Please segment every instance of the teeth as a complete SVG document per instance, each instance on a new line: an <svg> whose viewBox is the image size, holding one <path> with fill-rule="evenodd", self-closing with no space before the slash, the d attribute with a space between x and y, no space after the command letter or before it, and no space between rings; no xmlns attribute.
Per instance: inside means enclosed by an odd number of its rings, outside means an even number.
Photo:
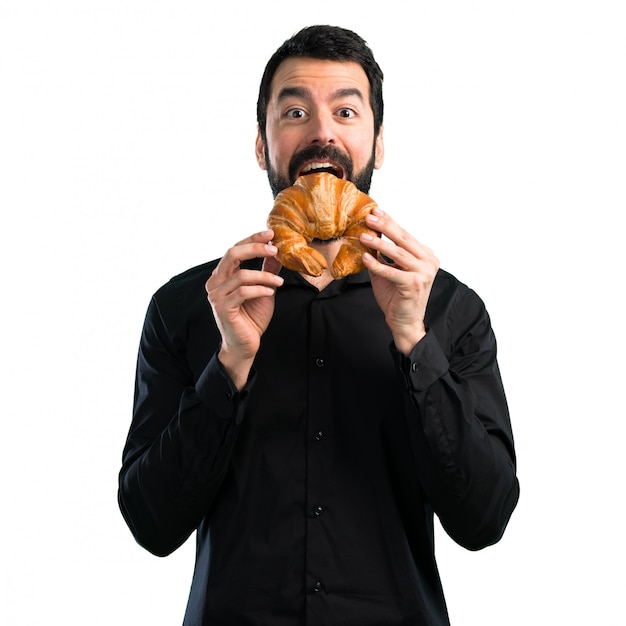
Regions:
<svg viewBox="0 0 626 626"><path fill-rule="evenodd" d="M309 164L303 168L302 173L305 173L313 170L322 169L330 169L337 170L337 167L330 163L324 163L314 162Z"/></svg>

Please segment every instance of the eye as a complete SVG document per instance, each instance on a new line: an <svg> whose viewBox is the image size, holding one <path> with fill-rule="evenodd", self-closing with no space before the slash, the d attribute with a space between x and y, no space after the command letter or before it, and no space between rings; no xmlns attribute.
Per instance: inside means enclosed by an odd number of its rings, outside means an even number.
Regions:
<svg viewBox="0 0 626 626"><path fill-rule="evenodd" d="M345 107L339 109L337 113L339 117L346 119L352 118L356 116L356 112L352 109Z"/></svg>
<svg viewBox="0 0 626 626"><path fill-rule="evenodd" d="M305 114L304 110L300 108L292 108L288 110L287 110L285 114L286 117L290 119L300 119L304 118Z"/></svg>

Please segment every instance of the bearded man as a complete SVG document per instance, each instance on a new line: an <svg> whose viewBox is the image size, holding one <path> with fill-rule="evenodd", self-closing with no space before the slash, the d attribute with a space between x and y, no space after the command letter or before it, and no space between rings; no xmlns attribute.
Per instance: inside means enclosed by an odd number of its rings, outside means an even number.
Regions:
<svg viewBox="0 0 626 626"><path fill-rule="evenodd" d="M315 278L280 266L272 230L261 230L233 246L219 259L176 276L155 293L149 306L139 348L134 409L120 473L119 500L122 513L138 542L155 555L169 555L196 532L196 561L184 625L348 626L445 625L449 620L434 553L434 514L454 541L474 551L499 541L519 498L512 430L496 357L496 342L485 306L473 291L441 268L434 254L378 207L366 217L367 227L381 237L362 233L364 270L335 281L328 270ZM258 93L256 155L260 167L266 170L274 196L311 172L325 171L353 182L367 194L373 171L384 163L382 73L364 39L347 29L325 26L304 28L281 46L267 64ZM340 239L310 243L329 261L335 258Z"/></svg>

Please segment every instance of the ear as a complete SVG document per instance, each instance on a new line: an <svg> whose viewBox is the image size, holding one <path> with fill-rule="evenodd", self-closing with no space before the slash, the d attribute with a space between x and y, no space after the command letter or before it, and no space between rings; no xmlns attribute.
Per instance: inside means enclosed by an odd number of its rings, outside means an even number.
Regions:
<svg viewBox="0 0 626 626"><path fill-rule="evenodd" d="M382 166L384 158L383 125L381 126L377 137L375 141L375 157L374 168L378 169Z"/></svg>
<svg viewBox="0 0 626 626"><path fill-rule="evenodd" d="M266 170L267 166L265 156L265 144L262 138L260 131L257 126L257 135L255 145L255 149L256 159L259 166L262 170Z"/></svg>

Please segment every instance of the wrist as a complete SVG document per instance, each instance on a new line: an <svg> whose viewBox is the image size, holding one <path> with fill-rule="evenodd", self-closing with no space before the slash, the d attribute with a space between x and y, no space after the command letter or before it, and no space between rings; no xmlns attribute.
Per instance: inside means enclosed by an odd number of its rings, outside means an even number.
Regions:
<svg viewBox="0 0 626 626"><path fill-rule="evenodd" d="M394 342L397 350L406 356L409 356L412 351L419 342L423 339L426 334L426 329L422 324L421 328L416 329L412 332L408 332L393 334Z"/></svg>
<svg viewBox="0 0 626 626"><path fill-rule="evenodd" d="M226 372L231 379L235 387L240 391L244 388L248 380L254 359L252 358L244 358L222 347L218 353L217 357Z"/></svg>

